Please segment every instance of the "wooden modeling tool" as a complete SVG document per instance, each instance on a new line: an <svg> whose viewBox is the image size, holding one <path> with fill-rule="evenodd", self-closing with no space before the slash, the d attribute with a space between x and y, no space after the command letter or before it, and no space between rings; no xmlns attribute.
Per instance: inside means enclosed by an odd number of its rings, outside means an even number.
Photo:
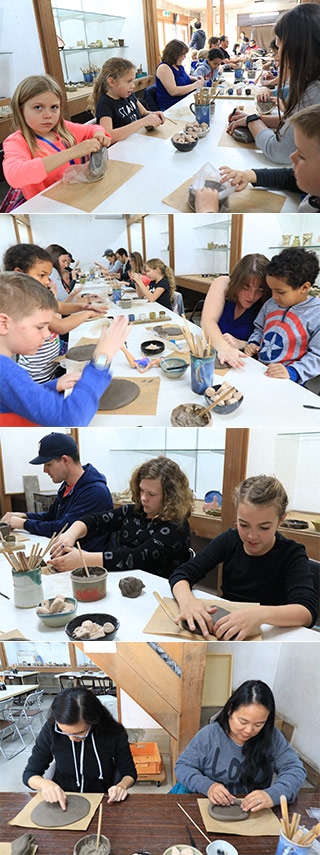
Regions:
<svg viewBox="0 0 320 855"><path fill-rule="evenodd" d="M76 547L77 546L79 552L82 563L86 573L87 577L90 578L90 574L82 551L78 540L76 543Z"/></svg>
<svg viewBox="0 0 320 855"><path fill-rule="evenodd" d="M210 839L207 836L199 827L181 805L180 803L177 803L178 807L182 810L191 822L197 829L208 842L211 843Z"/></svg>

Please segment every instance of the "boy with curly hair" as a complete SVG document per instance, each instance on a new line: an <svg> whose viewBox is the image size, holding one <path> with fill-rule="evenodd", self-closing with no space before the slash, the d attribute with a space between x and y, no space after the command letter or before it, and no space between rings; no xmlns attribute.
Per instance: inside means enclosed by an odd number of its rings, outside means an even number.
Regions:
<svg viewBox="0 0 320 855"><path fill-rule="evenodd" d="M257 353L259 360L268 366L266 372L269 377L288 379L303 385L320 374L320 301L318 297L309 296L309 290L314 283L319 272L319 263L316 253L299 247L285 249L278 255L274 256L266 268L266 281L272 292L272 297L264 303L254 322L254 330L244 350L247 355L252 356Z"/></svg>

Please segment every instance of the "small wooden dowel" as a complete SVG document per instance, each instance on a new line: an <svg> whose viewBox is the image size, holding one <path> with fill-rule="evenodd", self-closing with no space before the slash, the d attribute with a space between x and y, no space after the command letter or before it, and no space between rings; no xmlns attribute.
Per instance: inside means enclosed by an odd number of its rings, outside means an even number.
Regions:
<svg viewBox="0 0 320 855"><path fill-rule="evenodd" d="M201 416L203 416L223 401L227 401L233 395L235 391L235 387L231 387L230 390L228 390L221 395L217 400L204 409L198 414Z"/></svg>
<svg viewBox="0 0 320 855"><path fill-rule="evenodd" d="M76 543L82 563L86 573L87 577L90 578L90 574L81 548L78 540Z"/></svg>
<svg viewBox="0 0 320 855"><path fill-rule="evenodd" d="M43 560L44 556L45 555L46 555L54 541L58 533L54 532L49 542L45 548L44 552L42 553L41 560Z"/></svg>
<svg viewBox="0 0 320 855"><path fill-rule="evenodd" d="M98 824L97 831L96 850L96 851L99 849L101 832L102 817L102 813L103 805L101 801L99 808Z"/></svg>
<svg viewBox="0 0 320 855"><path fill-rule="evenodd" d="M155 591L153 591L153 593L159 604L169 619L173 622L174 622L176 627L179 628L179 627L175 622L175 616L171 610L164 602L159 594Z"/></svg>
<svg viewBox="0 0 320 855"><path fill-rule="evenodd" d="M191 822L197 829L208 842L211 843L210 839L207 836L199 827L191 817L185 810L181 805L182 804L177 803L178 807L182 810Z"/></svg>

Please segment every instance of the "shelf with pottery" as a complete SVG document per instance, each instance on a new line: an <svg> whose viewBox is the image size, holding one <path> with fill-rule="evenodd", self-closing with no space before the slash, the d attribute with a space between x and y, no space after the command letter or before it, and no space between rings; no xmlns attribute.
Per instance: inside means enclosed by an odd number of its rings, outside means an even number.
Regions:
<svg viewBox="0 0 320 855"><path fill-rule="evenodd" d="M199 225L193 227L194 230L203 229L217 229L221 230L223 229L228 231L231 226L231 217L227 216L226 219L215 222Z"/></svg>
<svg viewBox="0 0 320 855"><path fill-rule="evenodd" d="M64 9L53 7L53 12L57 36L64 45L60 50L61 63L63 63L66 79L74 79L74 68L71 73L68 65L68 60L75 53L85 53L90 67L90 57L93 51L114 51L128 48L123 39L118 36L126 19L124 16L110 15L102 13L88 12L81 10ZM105 24L112 26L115 37L108 36L103 28ZM76 42L70 45L70 38ZM70 24L72 24L72 36L71 33Z"/></svg>
<svg viewBox="0 0 320 855"><path fill-rule="evenodd" d="M275 246L269 246L269 249L272 249L277 250L275 249L281 250L289 248L293 248L297 247L304 248L310 250L315 250L319 252L320 252L320 243L316 245L307 244L303 244L302 243L298 244L292 244L288 246L281 244L283 245Z"/></svg>

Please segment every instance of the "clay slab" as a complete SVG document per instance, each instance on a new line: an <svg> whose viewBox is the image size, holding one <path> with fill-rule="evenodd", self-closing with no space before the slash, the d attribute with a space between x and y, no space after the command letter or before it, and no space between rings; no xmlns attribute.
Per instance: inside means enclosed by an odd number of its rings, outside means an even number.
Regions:
<svg viewBox="0 0 320 855"><path fill-rule="evenodd" d="M84 796L73 794L67 796L67 807L64 812L59 803L55 803L51 804L43 801L35 807L31 814L31 820L37 825L41 827L58 827L72 824L87 816L90 810L90 802Z"/></svg>
<svg viewBox="0 0 320 855"><path fill-rule="evenodd" d="M131 402L137 398L140 392L139 386L135 383L129 380L116 378L111 380L111 383L105 391L100 399L99 406L99 410L112 410L120 408Z"/></svg>
<svg viewBox="0 0 320 855"><path fill-rule="evenodd" d="M226 822L239 821L246 820L249 816L249 812L243 811L241 808L241 799L235 799L234 804L225 806L221 805L214 805L210 804L208 807L208 812L210 816L218 821Z"/></svg>
<svg viewBox="0 0 320 855"><path fill-rule="evenodd" d="M82 345L76 346L71 348L67 351L66 358L71 360L80 362L84 361L91 360L97 344L89 344L87 345Z"/></svg>

